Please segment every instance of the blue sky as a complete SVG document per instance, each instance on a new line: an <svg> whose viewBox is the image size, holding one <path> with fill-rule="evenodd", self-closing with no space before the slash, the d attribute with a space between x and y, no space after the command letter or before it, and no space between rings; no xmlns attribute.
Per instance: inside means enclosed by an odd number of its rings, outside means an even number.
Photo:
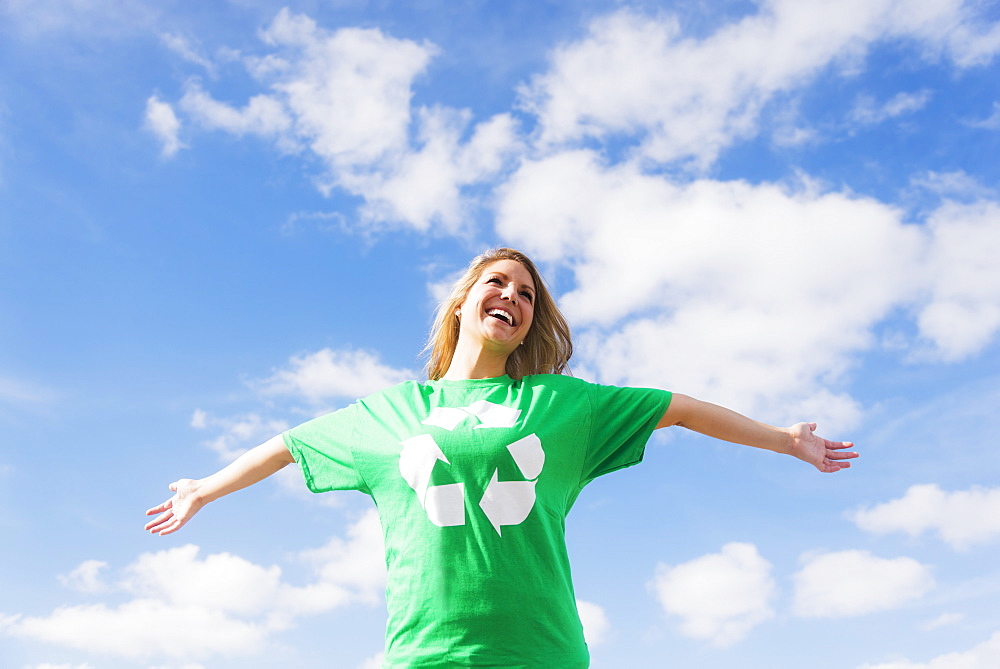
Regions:
<svg viewBox="0 0 1000 669"><path fill-rule="evenodd" d="M653 436L643 465L598 480L582 494L568 525L578 595L595 667L943 669L1000 664L1000 465L995 452L1000 396L1000 89L1000 12L996 3L929 0L718 2L225 2L204 4L47 0L0 3L0 520L0 665L22 668L377 667L384 622L379 534L365 496L308 494L294 469L209 507L180 533L163 539L142 533L143 514L178 477L205 476L274 433L404 378L420 376L420 350L440 291L473 254L493 244L513 245L537 259L575 329L574 374L600 382L663 387L714 401L776 424L815 419L825 436L855 440L864 457L850 471L824 477L800 463L676 430Z"/></svg>

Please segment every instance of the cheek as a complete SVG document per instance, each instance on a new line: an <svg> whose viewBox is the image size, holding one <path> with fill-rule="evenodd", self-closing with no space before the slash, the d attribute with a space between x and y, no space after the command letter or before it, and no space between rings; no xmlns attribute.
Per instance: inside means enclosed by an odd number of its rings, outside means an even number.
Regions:
<svg viewBox="0 0 1000 669"><path fill-rule="evenodd" d="M466 296L465 300L461 304L459 308L461 309L463 313L467 310L473 309L476 302L477 296L475 290L471 290Z"/></svg>

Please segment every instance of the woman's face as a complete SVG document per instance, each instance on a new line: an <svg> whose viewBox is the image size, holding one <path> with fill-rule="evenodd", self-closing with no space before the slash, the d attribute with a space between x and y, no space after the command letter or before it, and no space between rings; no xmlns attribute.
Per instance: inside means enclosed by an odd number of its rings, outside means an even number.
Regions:
<svg viewBox="0 0 1000 669"><path fill-rule="evenodd" d="M522 342L529 332L534 315L535 286L530 273L520 262L504 259L488 264L470 290L460 309L460 338L471 337L483 346L509 354Z"/></svg>

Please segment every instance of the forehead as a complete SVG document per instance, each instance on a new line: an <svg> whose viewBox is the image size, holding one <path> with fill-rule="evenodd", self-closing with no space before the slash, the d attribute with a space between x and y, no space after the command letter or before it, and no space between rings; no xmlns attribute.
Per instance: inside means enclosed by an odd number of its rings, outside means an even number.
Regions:
<svg viewBox="0 0 1000 669"><path fill-rule="evenodd" d="M509 259L502 259L489 264L482 270L481 277L490 274L501 274L521 285L534 289L535 287L531 274L524 265L517 261Z"/></svg>

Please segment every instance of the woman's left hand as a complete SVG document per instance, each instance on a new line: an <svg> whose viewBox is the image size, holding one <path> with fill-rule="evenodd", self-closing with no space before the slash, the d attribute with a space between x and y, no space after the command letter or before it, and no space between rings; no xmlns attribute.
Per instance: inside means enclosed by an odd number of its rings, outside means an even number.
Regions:
<svg viewBox="0 0 1000 669"><path fill-rule="evenodd" d="M843 450L854 447L853 442L837 441L831 441L814 434L817 423L799 423L787 429L791 439L791 445L789 454L815 466L819 471L826 473L836 472L851 466L848 460L858 457L858 452Z"/></svg>

